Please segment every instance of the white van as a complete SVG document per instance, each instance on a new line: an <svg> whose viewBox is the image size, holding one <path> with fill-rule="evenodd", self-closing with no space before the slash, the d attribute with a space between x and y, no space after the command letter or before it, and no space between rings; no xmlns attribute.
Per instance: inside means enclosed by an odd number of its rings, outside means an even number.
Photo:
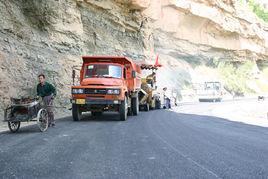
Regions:
<svg viewBox="0 0 268 179"><path fill-rule="evenodd" d="M205 82L204 84L198 92L198 97L200 102L207 102L205 101L212 102L220 102L222 99L223 94L222 89L221 83L217 81L212 81L210 82Z"/></svg>

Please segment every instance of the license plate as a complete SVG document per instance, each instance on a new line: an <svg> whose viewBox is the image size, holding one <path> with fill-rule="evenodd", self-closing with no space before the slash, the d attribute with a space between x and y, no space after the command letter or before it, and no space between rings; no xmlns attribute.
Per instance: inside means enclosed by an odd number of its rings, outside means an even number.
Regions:
<svg viewBox="0 0 268 179"><path fill-rule="evenodd" d="M76 104L85 104L85 99L76 99Z"/></svg>

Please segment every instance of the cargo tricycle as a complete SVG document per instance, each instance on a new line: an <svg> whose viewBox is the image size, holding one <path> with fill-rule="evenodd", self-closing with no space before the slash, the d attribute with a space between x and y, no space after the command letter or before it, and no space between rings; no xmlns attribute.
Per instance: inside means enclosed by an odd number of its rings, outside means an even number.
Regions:
<svg viewBox="0 0 268 179"><path fill-rule="evenodd" d="M9 130L14 133L18 131L22 122L36 122L39 129L42 132L46 131L48 127L48 114L47 107L44 105L42 103L38 98L31 98L27 97L29 98L19 98L21 99L15 98L11 98L11 104L5 109L4 116L4 122L8 123Z"/></svg>

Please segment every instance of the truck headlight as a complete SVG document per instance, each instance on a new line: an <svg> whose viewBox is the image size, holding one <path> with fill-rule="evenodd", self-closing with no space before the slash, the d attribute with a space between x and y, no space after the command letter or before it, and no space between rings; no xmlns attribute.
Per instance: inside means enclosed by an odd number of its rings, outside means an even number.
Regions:
<svg viewBox="0 0 268 179"><path fill-rule="evenodd" d="M84 89L77 88L73 88L72 91L73 94L83 94L84 93Z"/></svg>
<svg viewBox="0 0 268 179"><path fill-rule="evenodd" d="M107 92L107 94L113 94L117 95L120 94L120 90L118 89L108 89Z"/></svg>

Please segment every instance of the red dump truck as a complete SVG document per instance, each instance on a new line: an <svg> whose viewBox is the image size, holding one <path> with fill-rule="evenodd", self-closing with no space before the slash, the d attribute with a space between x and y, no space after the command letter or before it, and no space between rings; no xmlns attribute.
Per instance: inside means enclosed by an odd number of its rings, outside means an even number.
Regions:
<svg viewBox="0 0 268 179"><path fill-rule="evenodd" d="M100 56L82 56L83 62L82 66L80 70L80 81L79 85L72 85L72 115L74 121L79 121L81 118L82 112L86 112L90 111L92 115L101 115L105 111L115 111L119 112L120 120L124 121L127 119L127 115L131 113L131 114L136 115L139 113L139 103L138 94L141 88L141 70L140 66L135 63L130 59L126 57ZM75 78L75 70L73 70L73 78Z"/></svg>

